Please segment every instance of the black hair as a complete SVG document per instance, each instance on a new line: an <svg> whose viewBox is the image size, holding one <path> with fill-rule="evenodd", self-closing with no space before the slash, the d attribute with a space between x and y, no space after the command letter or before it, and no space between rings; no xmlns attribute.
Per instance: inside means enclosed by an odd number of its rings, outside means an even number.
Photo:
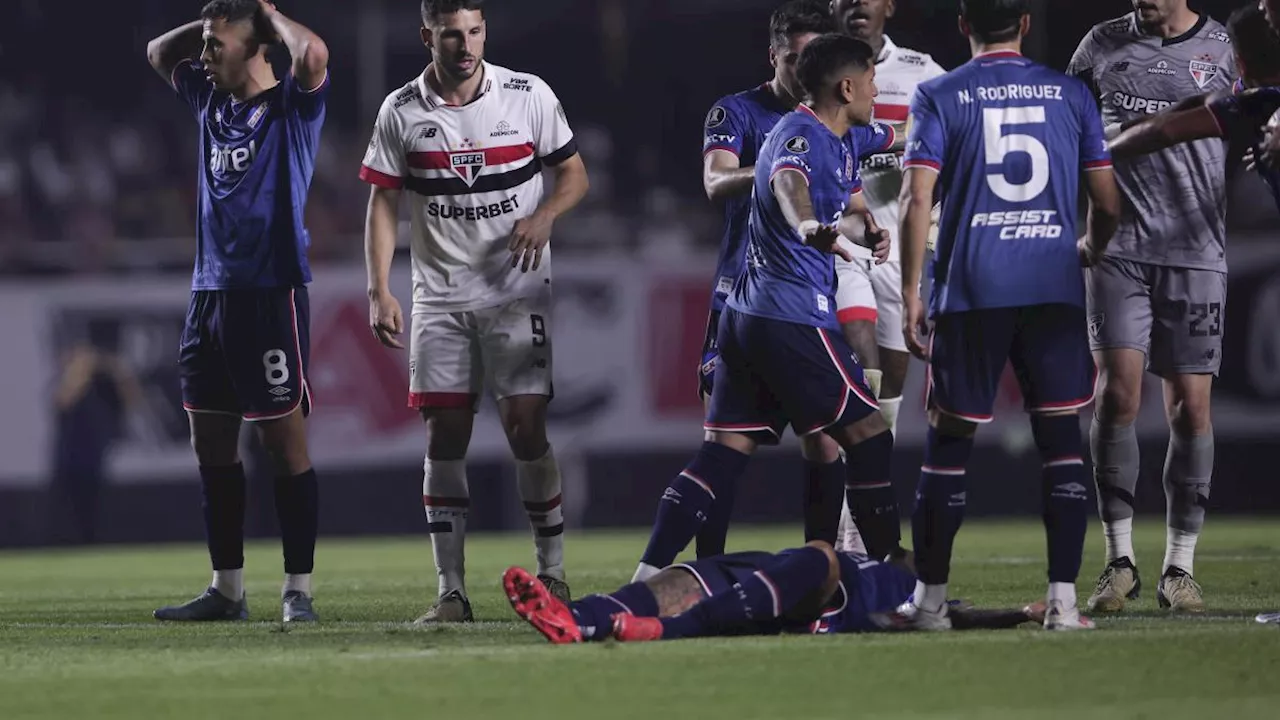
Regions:
<svg viewBox="0 0 1280 720"><path fill-rule="evenodd" d="M803 88L811 98L818 99L828 92L837 75L851 68L864 72L872 67L875 55L870 45L863 41L840 34L828 33L813 40L802 51L797 63L796 74Z"/></svg>
<svg viewBox="0 0 1280 720"><path fill-rule="evenodd" d="M770 17L770 41L775 46L785 45L791 36L799 34L827 34L835 31L835 25L827 3L816 0L790 0L776 9Z"/></svg>
<svg viewBox="0 0 1280 720"><path fill-rule="evenodd" d="M1280 38L1272 30L1266 20L1264 11L1254 1L1236 10L1228 19L1227 26L1235 50L1247 68L1252 79L1270 79L1280 75Z"/></svg>
<svg viewBox="0 0 1280 720"><path fill-rule="evenodd" d="M219 19L229 22L251 20L254 25L254 39L261 42L265 39L273 37L274 33L262 16L258 0L210 0L201 10L200 16L201 20L214 20Z"/></svg>
<svg viewBox="0 0 1280 720"><path fill-rule="evenodd" d="M421 15L424 25L431 26L440 20L443 16L462 11L480 11L483 15L484 5L484 0L421 0Z"/></svg>
<svg viewBox="0 0 1280 720"><path fill-rule="evenodd" d="M971 34L980 42L987 44L1009 42L1019 38L1021 17L1030 13L1029 0L960 0L960 14L969 25Z"/></svg>

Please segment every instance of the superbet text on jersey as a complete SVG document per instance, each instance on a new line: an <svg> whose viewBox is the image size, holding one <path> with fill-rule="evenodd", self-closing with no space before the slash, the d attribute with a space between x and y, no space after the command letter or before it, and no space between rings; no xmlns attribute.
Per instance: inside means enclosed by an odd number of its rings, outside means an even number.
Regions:
<svg viewBox="0 0 1280 720"><path fill-rule="evenodd" d="M540 294L550 279L550 247L545 248L541 266L527 272L512 267L507 243L517 221L534 213L543 196L542 167L556 165L577 154L577 145L563 109L550 87L538 77L484 62L484 78L479 98L464 106L449 105L419 76L384 99L359 176L365 181L381 187L408 190L413 231L411 238L414 306L435 313L466 312Z"/></svg>

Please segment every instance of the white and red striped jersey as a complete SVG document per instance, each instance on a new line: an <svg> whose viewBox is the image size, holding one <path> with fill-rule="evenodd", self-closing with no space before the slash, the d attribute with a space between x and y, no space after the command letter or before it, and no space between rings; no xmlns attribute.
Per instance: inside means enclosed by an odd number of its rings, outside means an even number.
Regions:
<svg viewBox="0 0 1280 720"><path fill-rule="evenodd" d="M577 153L577 146L564 111L552 89L540 78L484 62L481 95L465 106L450 105L433 91L422 74L387 97L380 109L359 177L376 186L408 190L412 230L411 245L414 308L429 312L462 312L495 306L538 293L550 280L550 246L545 249L539 269L526 272L512 268L508 242L516 221L533 213L543 198L542 167L559 164Z"/></svg>
<svg viewBox="0 0 1280 720"><path fill-rule="evenodd" d="M895 45L889 37L885 35L883 47L877 59L875 83L879 92L874 105L874 121L891 124L901 136L905 137L910 102L919 84L944 74L945 70L934 61L930 55ZM875 221L880 227L889 231L892 242L890 261L896 261L899 257L898 243L900 211L899 198L903 178L900 155L891 152L874 155L864 160L861 167L865 199ZM870 251L859 247L855 249L855 254L870 257Z"/></svg>

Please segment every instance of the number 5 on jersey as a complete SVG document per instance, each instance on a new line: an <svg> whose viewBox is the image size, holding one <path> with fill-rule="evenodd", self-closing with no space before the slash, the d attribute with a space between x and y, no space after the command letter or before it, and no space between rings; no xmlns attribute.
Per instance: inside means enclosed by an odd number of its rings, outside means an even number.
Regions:
<svg viewBox="0 0 1280 720"><path fill-rule="evenodd" d="M1009 126L1019 125L1046 124L1046 112L1043 106L1025 107L985 108L983 114L985 157L986 165L1002 165L1000 172L986 174L989 188L1000 198L1008 202L1026 202L1036 199L1048 186L1050 176L1048 148L1037 138L1027 134L1006 131ZM1029 156L1031 172L1029 179L1021 183L1010 182L1007 176L1008 168L1004 166L1009 156L1015 153L1025 153Z"/></svg>

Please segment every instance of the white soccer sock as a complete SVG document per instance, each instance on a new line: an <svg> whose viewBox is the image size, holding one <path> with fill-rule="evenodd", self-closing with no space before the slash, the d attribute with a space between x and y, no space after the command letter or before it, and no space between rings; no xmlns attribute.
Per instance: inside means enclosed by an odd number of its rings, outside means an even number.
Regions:
<svg viewBox="0 0 1280 720"><path fill-rule="evenodd" d="M303 574L286 574L285 581L283 587L282 594L293 591L297 591L309 597L311 596L311 573Z"/></svg>
<svg viewBox="0 0 1280 720"><path fill-rule="evenodd" d="M898 418L898 414L903 400L902 396L891 398L882 398L878 400L881 414L896 438L896 426Z"/></svg>
<svg viewBox="0 0 1280 720"><path fill-rule="evenodd" d="M213 571L212 587L224 596L232 600L240 600L244 595L243 568L228 570L217 570Z"/></svg>
<svg viewBox="0 0 1280 720"><path fill-rule="evenodd" d="M561 580L565 578L563 563L563 539L564 525L562 503L562 487L560 473L552 451L549 446L546 455L535 461L517 461L517 479L519 492L530 520L534 539L537 574L549 576Z"/></svg>
<svg viewBox="0 0 1280 720"><path fill-rule="evenodd" d="M879 398L883 375L882 370L871 368L864 368L863 373L866 384L872 392L874 397Z"/></svg>
<svg viewBox="0 0 1280 720"><path fill-rule="evenodd" d="M640 563L631 580L632 583L640 582L644 582L661 572L661 569L644 563Z"/></svg>
<svg viewBox="0 0 1280 720"><path fill-rule="evenodd" d="M1066 610L1076 607L1077 601L1075 583L1050 582L1048 588L1046 598L1049 603L1055 600L1061 601L1062 605Z"/></svg>
<svg viewBox="0 0 1280 720"><path fill-rule="evenodd" d="M439 461L427 458L424 463L423 501L432 543L435 564L439 579L439 597L457 589L465 595L464 575L464 552L466 524L469 513L469 491L467 481L465 460Z"/></svg>
<svg viewBox="0 0 1280 720"><path fill-rule="evenodd" d="M1106 543L1106 559L1108 563L1122 557L1127 557L1136 565L1136 560L1133 549L1132 540L1132 517L1109 522L1103 521L1104 534Z"/></svg>
<svg viewBox="0 0 1280 720"><path fill-rule="evenodd" d="M1195 548L1198 540L1198 534L1167 527L1166 552L1162 572L1167 571L1170 566L1175 566L1183 570L1189 575L1194 575L1193 568Z"/></svg>
<svg viewBox="0 0 1280 720"><path fill-rule="evenodd" d="M842 502L842 509L837 534L837 545L835 549L842 552L851 552L866 555L866 546L849 510L847 502Z"/></svg>
<svg viewBox="0 0 1280 720"><path fill-rule="evenodd" d="M916 607L924 611L934 613L941 612L947 603L947 584L928 585L917 579L913 600Z"/></svg>

